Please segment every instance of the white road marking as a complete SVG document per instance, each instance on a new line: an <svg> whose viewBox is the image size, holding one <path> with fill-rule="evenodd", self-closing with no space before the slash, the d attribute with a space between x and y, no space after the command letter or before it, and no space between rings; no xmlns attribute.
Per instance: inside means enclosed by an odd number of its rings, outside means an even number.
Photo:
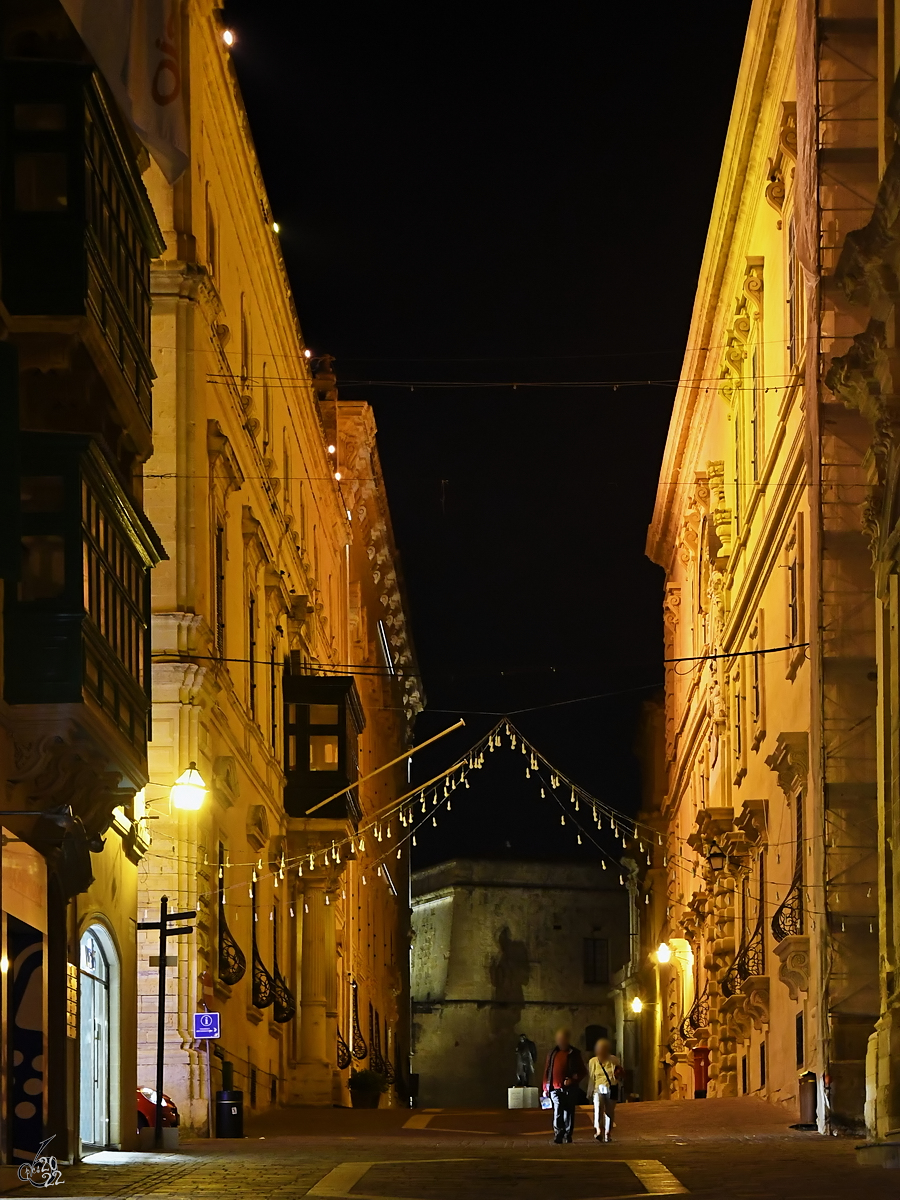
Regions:
<svg viewBox="0 0 900 1200"><path fill-rule="evenodd" d="M626 1160L629 1167L650 1194L662 1195L687 1193L688 1189L681 1184L674 1175L657 1160Z"/></svg>
<svg viewBox="0 0 900 1200"><path fill-rule="evenodd" d="M423 1129L427 1128L435 1112L413 1115L405 1122L403 1128L408 1129Z"/></svg>
<svg viewBox="0 0 900 1200"><path fill-rule="evenodd" d="M339 1164L307 1192L307 1196L328 1197L332 1200L399 1200L382 1194L377 1196L351 1190L375 1165L393 1165L434 1164L446 1162L471 1162L476 1160L469 1158L449 1158L445 1159L397 1160L377 1160ZM638 1200L642 1197L684 1194L689 1192L659 1160L639 1160L609 1159L603 1156L602 1163L625 1163L646 1190L617 1197L607 1197L603 1200ZM531 1157L519 1160L525 1162L552 1162L557 1165L565 1160L560 1156L538 1158ZM570 1160L565 1165L577 1166L589 1160Z"/></svg>

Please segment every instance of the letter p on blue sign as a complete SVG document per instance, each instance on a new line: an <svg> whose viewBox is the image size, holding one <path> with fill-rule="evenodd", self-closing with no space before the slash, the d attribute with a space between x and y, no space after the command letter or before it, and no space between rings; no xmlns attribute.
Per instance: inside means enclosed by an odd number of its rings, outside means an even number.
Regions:
<svg viewBox="0 0 900 1200"><path fill-rule="evenodd" d="M207 1039L212 1038L216 1039L220 1037L220 1014L212 1012L193 1013L193 1033L195 1039Z"/></svg>

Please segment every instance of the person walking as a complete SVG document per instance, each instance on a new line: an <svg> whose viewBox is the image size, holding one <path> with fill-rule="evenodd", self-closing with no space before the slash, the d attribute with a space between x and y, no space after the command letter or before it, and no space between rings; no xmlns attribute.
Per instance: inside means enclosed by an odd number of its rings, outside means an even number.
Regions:
<svg viewBox="0 0 900 1200"><path fill-rule="evenodd" d="M595 1139L599 1142L611 1142L615 1109L619 1088L619 1080L623 1077L624 1071L620 1061L611 1051L611 1042L603 1037L596 1042L595 1055L589 1061L587 1094L589 1100L593 1099Z"/></svg>
<svg viewBox="0 0 900 1200"><path fill-rule="evenodd" d="M543 1096L549 1097L553 1112L554 1144L569 1143L573 1142L575 1108L577 1104L578 1086L587 1073L580 1050L571 1045L570 1030L560 1028L555 1035L555 1045L547 1057L543 1079Z"/></svg>

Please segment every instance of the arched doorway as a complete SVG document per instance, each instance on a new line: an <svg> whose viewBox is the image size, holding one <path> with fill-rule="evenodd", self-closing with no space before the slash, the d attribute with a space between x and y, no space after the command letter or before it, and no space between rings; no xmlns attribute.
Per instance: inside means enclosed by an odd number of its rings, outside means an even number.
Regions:
<svg viewBox="0 0 900 1200"><path fill-rule="evenodd" d="M118 962L113 944L105 929L95 925L86 930L81 939L80 952L80 1134L82 1145L92 1147L106 1147L118 1141L112 1093L112 1082L117 1078L118 976Z"/></svg>

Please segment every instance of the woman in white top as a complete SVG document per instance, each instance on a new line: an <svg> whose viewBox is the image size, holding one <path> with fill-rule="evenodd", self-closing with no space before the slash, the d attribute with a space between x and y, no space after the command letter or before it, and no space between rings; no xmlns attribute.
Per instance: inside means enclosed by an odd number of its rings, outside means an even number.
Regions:
<svg viewBox="0 0 900 1200"><path fill-rule="evenodd" d="M610 1142L618 1088L618 1082L623 1073L620 1061L611 1051L611 1043L606 1039L600 1039L595 1045L595 1057L590 1059L587 1090L588 1098L593 1099L594 1113L595 1140L599 1142Z"/></svg>

